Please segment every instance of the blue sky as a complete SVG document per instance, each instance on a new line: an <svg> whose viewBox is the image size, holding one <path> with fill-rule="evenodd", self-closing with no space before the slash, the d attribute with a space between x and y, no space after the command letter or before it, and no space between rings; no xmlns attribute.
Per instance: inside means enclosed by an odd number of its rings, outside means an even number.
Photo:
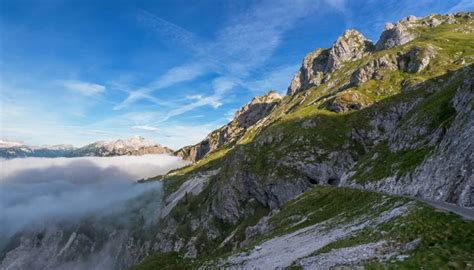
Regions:
<svg viewBox="0 0 474 270"><path fill-rule="evenodd" d="M97 140L123 138L135 135L141 135L173 148L199 142L209 132L226 123L236 110L256 95L260 95L272 88L283 94L306 53L318 47L328 47L347 27L356 29L375 42L386 22L394 22L408 15L423 16L433 13L474 10L474 3L468 0L410 1L397 0L373 1L326 0L216 1L167 0L163 1L101 1L1 0L0 5L0 74L1 138L22 141L29 144L54 144L65 143L80 146Z"/></svg>

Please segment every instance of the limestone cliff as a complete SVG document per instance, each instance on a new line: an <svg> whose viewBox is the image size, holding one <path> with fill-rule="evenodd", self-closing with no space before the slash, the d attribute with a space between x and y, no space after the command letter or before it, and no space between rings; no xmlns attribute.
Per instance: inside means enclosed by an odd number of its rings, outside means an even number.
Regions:
<svg viewBox="0 0 474 270"><path fill-rule="evenodd" d="M292 95L313 86L318 86L325 82L329 81L331 72L332 73L339 68L344 62L358 60L372 49L373 44L365 38L362 34L355 30L346 30L329 49L317 49L309 54L303 59L303 63L301 68L295 75L288 89L288 95Z"/></svg>
<svg viewBox="0 0 474 270"><path fill-rule="evenodd" d="M255 97L236 112L233 120L224 126L210 133L204 140L197 144L192 146L187 146L175 152L176 155L181 157L186 160L194 162L200 160L207 154L226 144L236 142L245 132L248 128L268 115L276 104L280 101L281 97L278 93L271 91L264 95Z"/></svg>

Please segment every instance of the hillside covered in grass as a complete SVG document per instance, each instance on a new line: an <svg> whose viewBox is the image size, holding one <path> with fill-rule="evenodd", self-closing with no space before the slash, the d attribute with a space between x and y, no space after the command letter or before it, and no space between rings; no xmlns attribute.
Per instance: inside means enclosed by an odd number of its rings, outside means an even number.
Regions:
<svg viewBox="0 0 474 270"><path fill-rule="evenodd" d="M149 269L328 269L341 266L375 269L472 269L474 265L474 222L468 218L434 208L417 199L428 199L467 209L474 207L474 177L472 173L474 152L474 13L457 13L417 18L410 16L395 24L388 24L375 44L355 30L348 30L329 48L318 48L307 55L289 86L287 96L281 96L274 92L255 98L242 108L231 122L211 133L200 143L179 150L175 153L193 163L151 180L163 183L163 194L152 194L133 202L133 229L110 229L105 235L122 238L116 268ZM18 237L8 247L2 267L12 260L10 251L36 250L30 239ZM44 235L35 242L49 247L67 242L70 235L68 230L52 245ZM140 210L157 202L161 204L152 217ZM74 232L88 239L88 248L94 243L94 233ZM24 259L24 265L35 260L35 256ZM79 246L81 252L88 253L84 246Z"/></svg>
<svg viewBox="0 0 474 270"><path fill-rule="evenodd" d="M281 98L267 115L259 119L237 138L224 142L191 165L173 172L162 179L166 194L172 194L191 181L203 181L200 190L190 190L159 223L162 228L159 239L172 239L175 244L162 250L174 253L176 261L170 262L195 267L202 265L236 268L260 266L266 247L275 247L271 240L322 223L329 232L345 224L372 222L384 211L389 211L404 203L409 205L402 214L379 224L366 224L358 231L331 241L322 247L306 247L314 250L275 266L314 268L310 261L320 261L325 256L339 257L338 252L364 252L356 248L376 249L370 257L355 261L339 261L334 264L364 265L368 268L393 267L417 268L421 266L471 268L473 258L469 251L473 247L472 222L435 210L429 206L403 198L371 192L439 200L467 207L474 206L472 187L473 129L474 25L471 13L435 15L424 18L407 17L395 25L388 25L377 44L372 44L355 30L346 31L329 49L317 49L306 57L289 88L288 95ZM144 261L143 266L160 265L161 258L169 256L160 253ZM277 252L270 256L274 260L295 252ZM212 145L212 137L219 138L220 128L205 140ZM320 241L321 233L313 232L313 242ZM377 201L383 197L394 204ZM454 225L445 226L447 220Z"/></svg>

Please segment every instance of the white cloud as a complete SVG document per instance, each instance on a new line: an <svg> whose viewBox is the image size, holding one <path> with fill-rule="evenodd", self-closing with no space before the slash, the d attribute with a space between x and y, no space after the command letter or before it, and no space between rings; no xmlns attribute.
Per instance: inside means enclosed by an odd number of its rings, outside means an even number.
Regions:
<svg viewBox="0 0 474 270"><path fill-rule="evenodd" d="M235 115L235 114L238 109L234 109L227 111L225 114L225 116L228 121L232 121L234 119Z"/></svg>
<svg viewBox="0 0 474 270"><path fill-rule="evenodd" d="M257 93L263 90L267 91L268 90L276 90L282 94L286 94L287 87L288 87L294 75L300 66L296 64L295 65L281 66L268 73L263 77L254 81L251 81L245 84L252 91Z"/></svg>
<svg viewBox="0 0 474 270"><path fill-rule="evenodd" d="M144 10L140 10L137 15L138 20L152 29L159 35L171 43L188 48L194 53L199 53L200 49L199 44L203 43L203 40L193 33L177 25L163 19L151 13Z"/></svg>
<svg viewBox="0 0 474 270"><path fill-rule="evenodd" d="M220 97L212 95L213 96L191 95L193 96L189 96L185 97L193 102L189 103L180 106L167 112L164 117L162 117L158 122L162 122L166 121L172 117L183 114L196 108L197 108L208 105L212 106L213 108L217 108L221 106L222 104L220 100Z"/></svg>
<svg viewBox="0 0 474 270"><path fill-rule="evenodd" d="M120 89L128 93L128 97L113 108L116 110L120 110L125 108L132 104L141 100L147 100L152 102L158 105L162 105L165 103L160 100L152 96L151 93L154 91L174 85L174 84L192 80L197 78L205 73L205 68L201 65L189 65L181 66L175 67L169 70L164 74L157 79L146 86L138 89L133 90L127 89Z"/></svg>
<svg viewBox="0 0 474 270"><path fill-rule="evenodd" d="M157 140L160 144L168 146L174 149L178 149L184 146L189 145L196 144L202 140L211 132L225 123L222 120L214 122L200 125L194 124L171 124L167 125L162 128L162 133Z"/></svg>
<svg viewBox="0 0 474 270"><path fill-rule="evenodd" d="M324 0L328 5L337 10L344 13L347 10L346 5L346 0Z"/></svg>
<svg viewBox="0 0 474 270"><path fill-rule="evenodd" d="M212 81L212 84L215 95L221 95L232 89L236 84L235 80L230 78L224 77L218 77Z"/></svg>
<svg viewBox="0 0 474 270"><path fill-rule="evenodd" d="M160 129L156 127L152 126L144 125L135 125L137 126L132 126L132 129L136 129L140 130L156 132L160 131Z"/></svg>
<svg viewBox="0 0 474 270"><path fill-rule="evenodd" d="M474 9L474 1L470 0L460 0L455 6L450 9L450 12L462 12L473 11Z"/></svg>
<svg viewBox="0 0 474 270"><path fill-rule="evenodd" d="M69 80L67 81L63 81L63 86L68 89L74 91L78 92L85 95L95 95L104 92L106 89L106 87L102 85L98 84L80 81L74 80Z"/></svg>
<svg viewBox="0 0 474 270"><path fill-rule="evenodd" d="M124 108L141 99L147 98L144 94L151 95L157 89L169 87L181 82L193 80L202 75L216 73L220 76L212 81L212 94L175 109L168 113L167 119L201 106L210 105L215 108L219 107L225 94L236 85L246 85L241 82L246 80L252 71L256 70L270 58L280 43L285 32L294 26L297 20L318 11L319 4L309 0L282 1L265 1L255 4L244 13L233 15L217 34L214 40L205 41L183 28L147 12L140 12L139 18L154 29L157 34L165 37L173 43L192 53L193 57L191 61L172 68L158 79L143 89L131 91L128 96L116 109ZM335 1L335 7L341 7L344 1ZM267 80L265 87L274 88L267 85L271 83Z"/></svg>
<svg viewBox="0 0 474 270"><path fill-rule="evenodd" d="M135 180L163 174L172 169L183 166L187 163L177 157L166 155L147 155L141 156L63 158L29 158L5 160L0 160L2 171L0 175L0 217L0 238L10 235L23 228L30 225L40 226L46 222L52 222L63 219L71 220L92 212L100 214L109 213L113 210L119 210L127 200L154 189L160 188L160 184L142 185L133 184Z"/></svg>

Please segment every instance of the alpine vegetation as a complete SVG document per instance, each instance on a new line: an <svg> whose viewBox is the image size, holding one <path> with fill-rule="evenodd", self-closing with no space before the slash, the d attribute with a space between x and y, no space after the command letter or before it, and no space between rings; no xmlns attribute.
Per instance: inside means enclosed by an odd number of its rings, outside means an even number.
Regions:
<svg viewBox="0 0 474 270"><path fill-rule="evenodd" d="M69 89L104 106L94 107L95 117L87 127L95 127L86 136L98 132L107 140L72 149L67 147L38 148L9 141L1 141L3 157L14 159L1 161L0 194L0 270L93 269L263 269L474 269L474 16L471 1L428 1L297 1L264 1L216 4L206 1L184 7L179 3L168 5L163 12L179 7L165 16L183 24L179 26L142 9L139 21L159 35L159 39L130 35L131 27L120 28L121 39L109 50L126 56L127 60L87 66L82 75L97 67L113 70L114 79L96 83L68 83ZM138 136L125 140L109 140L108 131L127 134L127 128L152 134L169 145L178 146L175 151ZM141 49L154 48L149 54L126 51L130 45L124 41L136 42ZM177 50L167 54L168 46L149 46L168 38ZM282 77L288 79L283 89L269 90L266 86L280 83ZM152 71L148 75L130 71L137 67ZM222 6L226 10L215 17L208 14ZM134 83L134 78L152 78L150 83ZM123 73L116 69L130 63L134 66ZM296 66L287 60L296 55L301 64ZM184 137L194 137L186 144L176 145ZM29 131L9 126L5 132ZM384 17L399 21L382 25ZM108 110L113 110L115 117L102 117ZM50 142L39 135L33 141ZM282 62L292 67L292 74L282 74L289 69ZM223 18L230 18L223 27L219 22ZM31 158L56 155L61 158ZM219 26L215 33L204 31ZM155 72L165 70L157 79ZM172 68L163 68L168 60ZM193 140L198 133L202 141ZM347 24L357 29L344 29Z"/></svg>

